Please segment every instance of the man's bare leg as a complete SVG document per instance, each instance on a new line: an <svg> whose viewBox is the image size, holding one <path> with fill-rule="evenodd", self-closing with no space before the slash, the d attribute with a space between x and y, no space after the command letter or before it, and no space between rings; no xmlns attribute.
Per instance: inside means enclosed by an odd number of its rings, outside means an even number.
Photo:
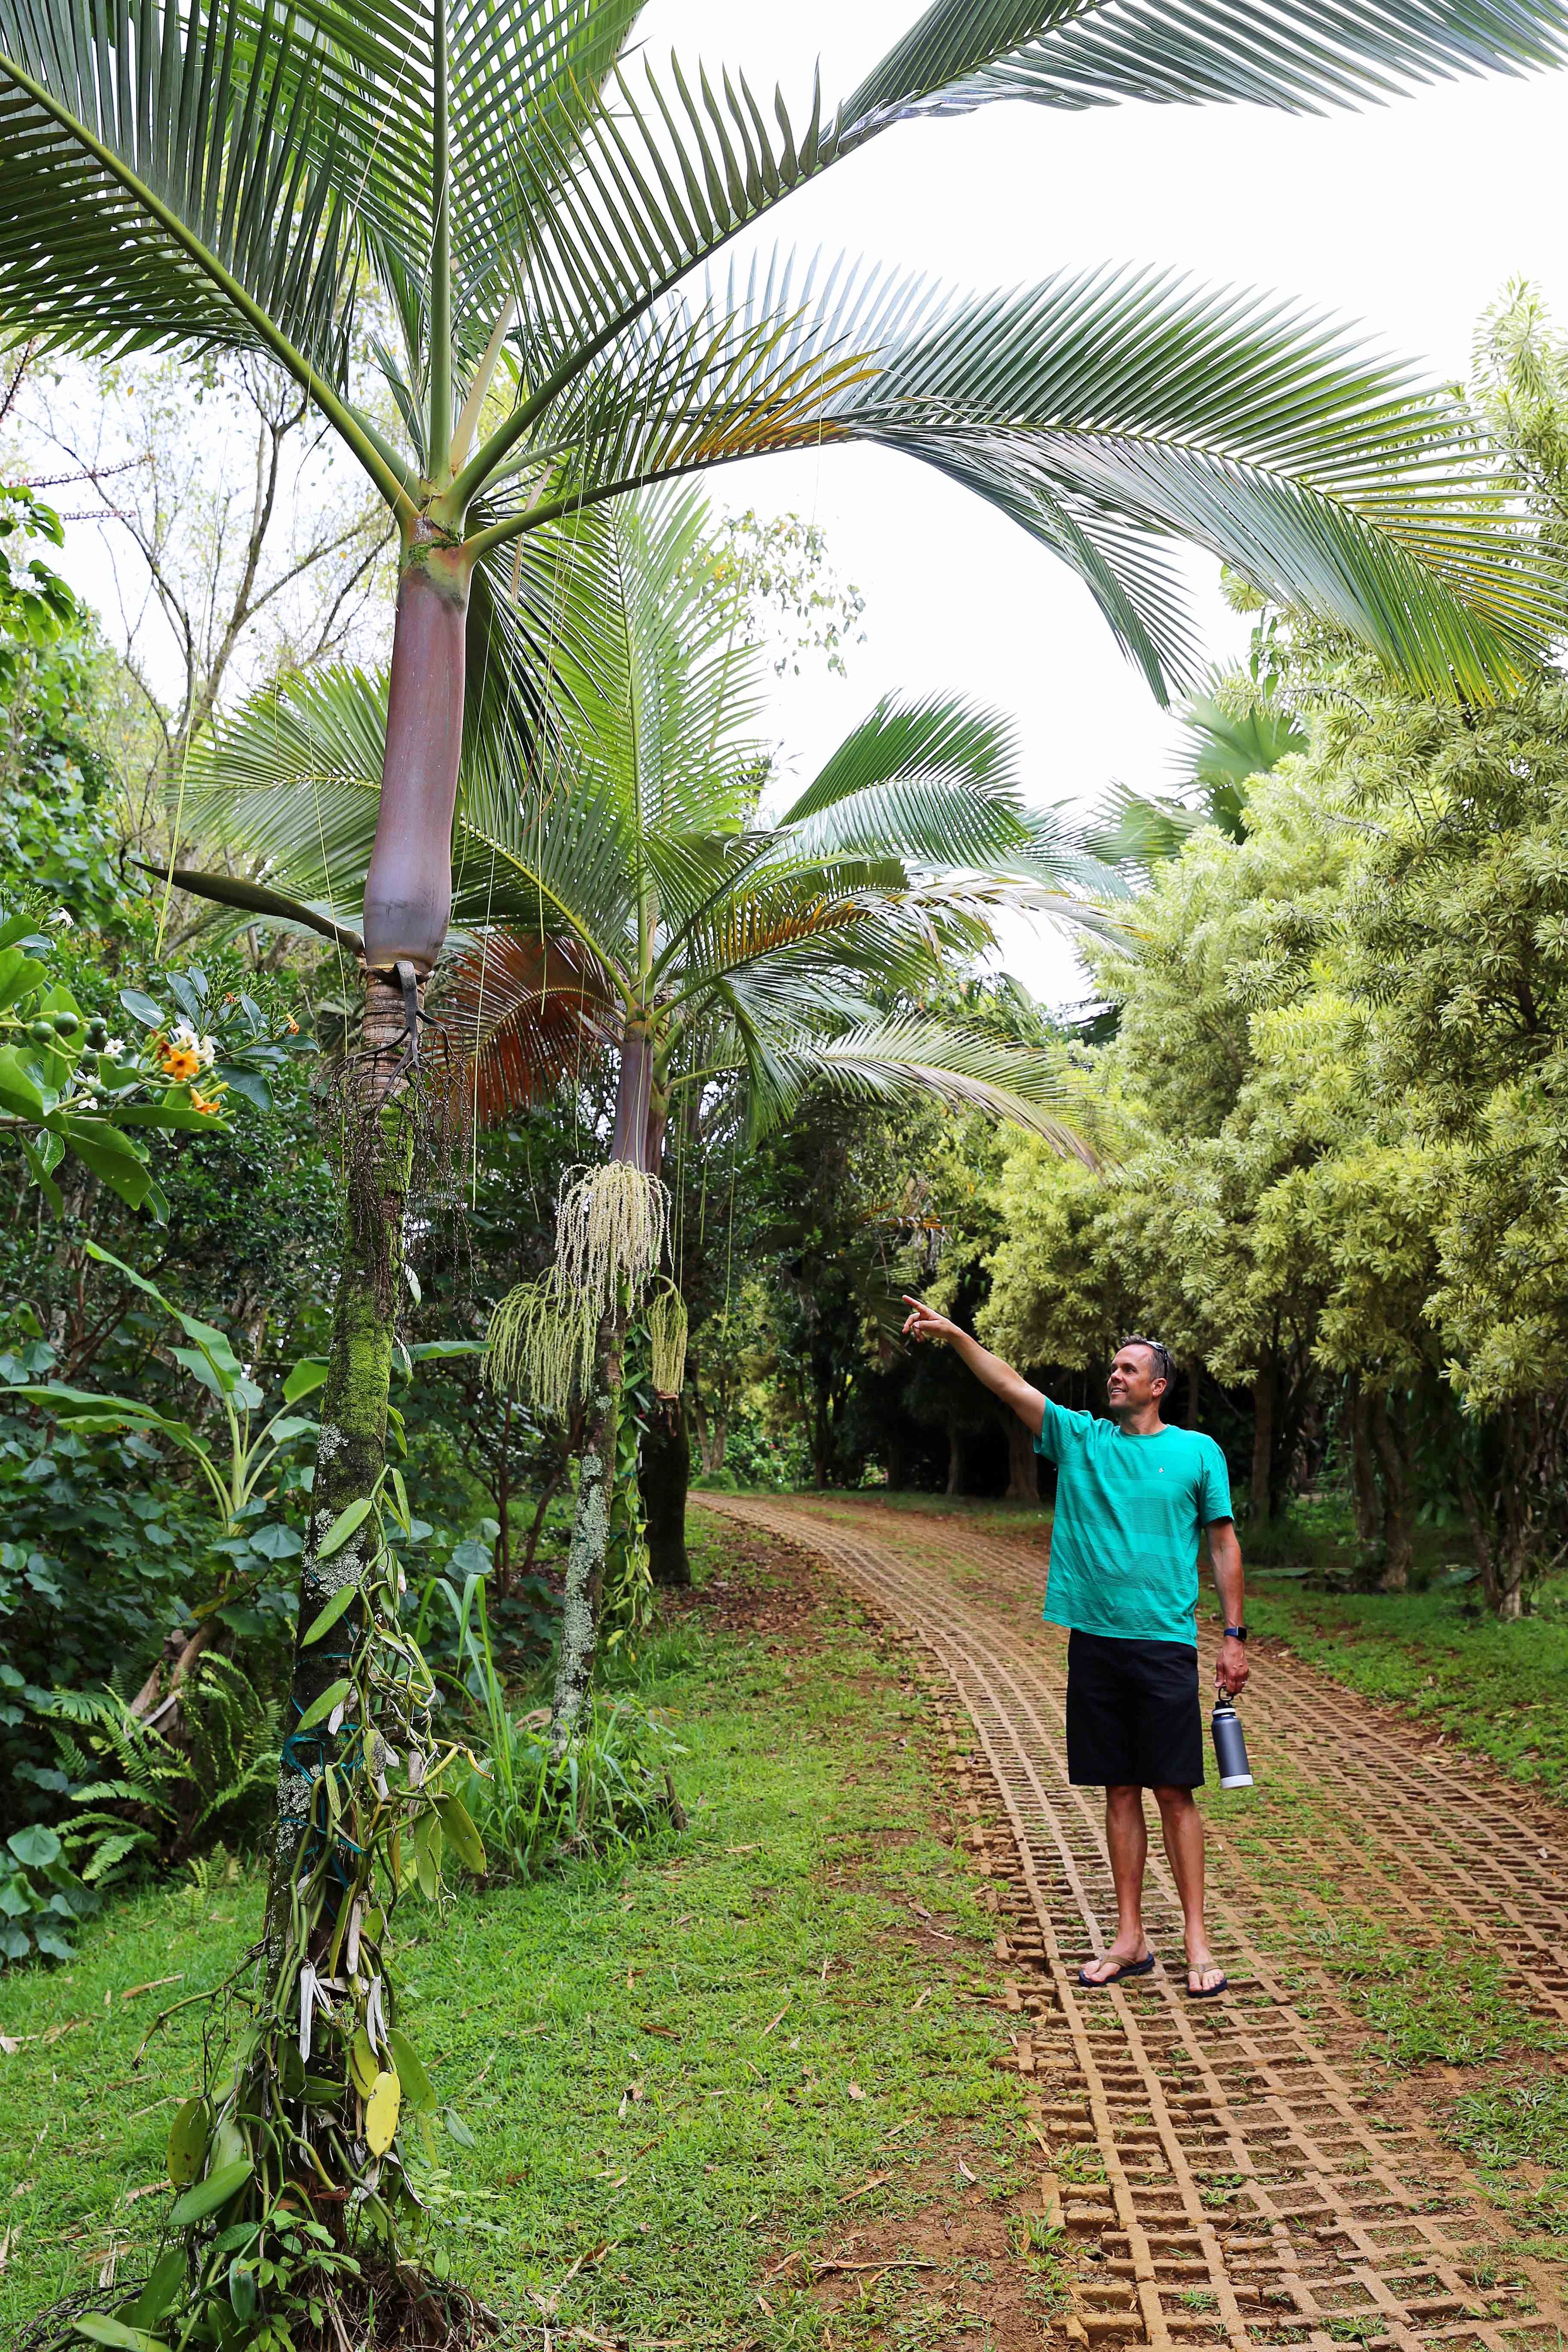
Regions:
<svg viewBox="0 0 1568 2352"><path fill-rule="evenodd" d="M1224 1972L1214 1959L1207 1942L1205 1916L1205 1845L1202 1816L1188 1788L1159 1787L1153 1792L1160 1809L1164 1846L1183 1907L1189 1990L1194 1992L1212 1990L1221 1982Z"/></svg>
<svg viewBox="0 0 1568 2352"><path fill-rule="evenodd" d="M1142 1924L1142 1893L1147 1857L1147 1832L1141 1786L1115 1784L1106 1789L1107 1841L1119 1910L1118 1934L1101 1958L1088 1963L1083 1972L1089 1982L1103 1982L1114 1976L1121 1966L1145 1958L1148 1949Z"/></svg>

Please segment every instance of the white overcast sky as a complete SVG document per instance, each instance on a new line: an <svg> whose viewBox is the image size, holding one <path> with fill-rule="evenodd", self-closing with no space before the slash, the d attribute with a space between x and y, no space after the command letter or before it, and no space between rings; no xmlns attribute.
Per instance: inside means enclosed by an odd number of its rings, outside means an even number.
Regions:
<svg viewBox="0 0 1568 2352"><path fill-rule="evenodd" d="M960 120L894 129L783 206L758 233L761 241L871 257L973 289L1025 283L1055 270L1109 260L1168 265L1199 280L1273 289L1369 328L1377 341L1450 379L1467 373L1473 322L1511 274L1533 277L1568 320L1562 172L1568 134L1568 77L1464 79L1363 113L1300 119L1248 108L1118 107L1067 116L1012 102ZM846 680L821 672L777 682L773 729L803 779L881 694L949 689L1016 714L1031 798L1093 800L1110 779L1158 784L1176 732L1116 649L1086 592L1016 529L923 467L882 452L847 449L750 462L710 477L710 493L726 506L800 513L825 525L837 566L866 593L868 642L851 653ZM805 119L816 59L830 108L918 14L918 0L798 0L765 10L705 0L654 0L643 25L650 58L741 64L763 103L777 79L795 121ZM1049 1002L1081 994L1075 958L1058 936L1017 929L1008 961ZM1238 648L1245 628L1218 601L1213 562L1193 559L1214 653ZM79 530L67 562L89 594L103 595L101 557Z"/></svg>
<svg viewBox="0 0 1568 2352"><path fill-rule="evenodd" d="M1474 320L1513 273L1535 278L1568 323L1563 162L1568 141L1568 77L1465 79L1362 114L1299 119L1257 109L1126 106L1066 116L1012 102L960 120L894 129L778 210L766 237L915 267L963 287L1009 286L1103 259L1165 264L1201 280L1276 289L1370 328L1384 347L1429 362L1442 378L1466 374ZM850 449L750 462L712 478L724 503L812 515L827 529L836 563L866 593L868 642L851 656L846 681L816 675L779 683L777 730L803 777L881 693L945 688L1015 712L1032 798L1094 798L1110 778L1158 783L1175 732L1116 648L1085 591L1013 526L912 460ZM649 57L741 63L760 97L779 81L794 120L819 56L826 102L844 95L919 12L910 0L795 0L788 9L738 8L717 0L656 0L644 21ZM1009 942L1014 969L1049 1001L1080 993L1071 950L1049 933ZM1240 645L1245 631L1215 593L1215 565L1194 561L1215 653Z"/></svg>

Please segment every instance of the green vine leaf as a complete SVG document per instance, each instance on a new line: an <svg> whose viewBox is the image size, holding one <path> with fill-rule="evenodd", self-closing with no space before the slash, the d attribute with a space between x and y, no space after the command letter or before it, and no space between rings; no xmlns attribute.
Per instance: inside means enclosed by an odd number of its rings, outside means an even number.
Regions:
<svg viewBox="0 0 1568 2352"><path fill-rule="evenodd" d="M208 2217L225 2204L251 2178L254 2168L253 2158L248 2155L218 2168L178 2200L169 2217L171 2227L184 2229Z"/></svg>
<svg viewBox="0 0 1568 2352"><path fill-rule="evenodd" d="M324 1690L306 1711L296 1727L298 1732L304 1732L327 1717L340 1700L347 1696L352 1687L351 1679L344 1677L336 1681Z"/></svg>
<svg viewBox="0 0 1568 2352"><path fill-rule="evenodd" d="M334 1521L327 1535L319 1546L317 1557L321 1560L330 1558L339 1549L366 1519L374 1506L372 1497L359 1496L349 1504Z"/></svg>
<svg viewBox="0 0 1568 2352"><path fill-rule="evenodd" d="M437 1798L437 1807L444 1828L463 1864L474 1875L483 1875L487 1865L484 1847L473 1821L459 1799L453 1794Z"/></svg>
<svg viewBox="0 0 1568 2352"><path fill-rule="evenodd" d="M139 2328L126 2324L106 2314L89 2313L79 2316L74 2323L77 2333L92 2342L111 2347L127 2347L127 2352L170 2352L163 2341Z"/></svg>
<svg viewBox="0 0 1568 2352"><path fill-rule="evenodd" d="M351 1581L339 1589L318 1613L301 1638L300 1647L310 1646L322 1637L345 1612L353 1601L359 1597L361 1589L357 1581Z"/></svg>
<svg viewBox="0 0 1568 2352"><path fill-rule="evenodd" d="M436 2103L435 2092L427 2073L406 2033L400 2027L389 2028L387 2038L405 2098L416 2111L423 2113L432 2110Z"/></svg>
<svg viewBox="0 0 1568 2352"><path fill-rule="evenodd" d="M185 2100L177 2112L171 2127L167 2146L167 2171L174 2188L183 2190L197 2179L209 2138L210 2118L206 2100L198 2096Z"/></svg>

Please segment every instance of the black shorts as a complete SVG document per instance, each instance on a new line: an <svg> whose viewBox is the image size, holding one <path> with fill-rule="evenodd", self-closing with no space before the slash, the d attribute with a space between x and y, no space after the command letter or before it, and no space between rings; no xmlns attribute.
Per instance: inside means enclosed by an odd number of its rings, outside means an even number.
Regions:
<svg viewBox="0 0 1568 2352"><path fill-rule="evenodd" d="M1108 1637L1075 1629L1069 1635L1067 1731L1069 1781L1075 1785L1201 1786L1205 1779L1196 1648L1181 1643Z"/></svg>

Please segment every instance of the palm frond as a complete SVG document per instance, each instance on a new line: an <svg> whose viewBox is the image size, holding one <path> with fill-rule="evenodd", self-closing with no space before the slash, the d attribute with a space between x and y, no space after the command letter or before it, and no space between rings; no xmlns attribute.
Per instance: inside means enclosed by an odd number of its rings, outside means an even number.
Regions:
<svg viewBox="0 0 1568 2352"><path fill-rule="evenodd" d="M1215 824L1235 840L1245 838L1245 787L1253 777L1270 774L1283 758L1306 751L1310 739L1299 718L1286 707L1255 693L1225 698L1223 675L1215 673L1209 692L1194 698L1181 715L1186 740L1174 761L1176 797L1146 795L1116 782L1102 798L1085 830L1085 847L1108 866L1146 877L1152 866L1179 855L1185 841L1205 824Z"/></svg>
<svg viewBox="0 0 1568 2352"><path fill-rule="evenodd" d="M764 451L862 438L922 457L998 505L1079 572L1158 691L1195 669L1168 551L1178 536L1214 550L1261 588L1349 631L1422 690L1495 696L1540 654L1561 618L1562 593L1519 528L1501 513L1487 456L1463 410L1347 333L1266 296L1194 289L1164 272L1069 272L1018 294L949 299L921 282L836 270L796 285L788 263L773 263L701 299L676 298L642 320L564 392L538 429L558 456L548 496L493 526L503 532L634 486Z"/></svg>
<svg viewBox="0 0 1568 2352"><path fill-rule="evenodd" d="M952 698L934 697L903 705L888 696L838 746L816 778L777 819L775 856L789 862L874 853L885 845L908 864L928 860L945 866L998 866L1037 845L1016 779L1016 751L1010 721Z"/></svg>
<svg viewBox="0 0 1568 2352"><path fill-rule="evenodd" d="M432 1007L437 1017L443 1048L458 1074L453 1100L463 1118L487 1127L548 1097L567 1074L579 1068L585 1055L613 1041L619 1030L618 1007L606 999L597 976L566 946L497 928L484 932L443 970Z"/></svg>
<svg viewBox="0 0 1568 2352"><path fill-rule="evenodd" d="M1506 0L1384 0L1375 9L1337 0L936 0L847 101L842 116L866 132L910 116L945 115L1010 97L1071 110L1131 100L1163 102L1248 102L1297 111L1382 100L1403 87L1461 74L1554 66L1564 57L1563 26L1555 8L1521 6Z"/></svg>
<svg viewBox="0 0 1568 2352"><path fill-rule="evenodd" d="M964 1024L913 1015L869 1020L837 1034L812 1040L770 1040L766 1058L756 1054L754 1038L747 1038L755 1127L763 1130L789 1118L808 1091L816 1087L851 1101L886 1106L934 1097L952 1109L979 1109L1039 1134L1060 1153L1097 1165L1091 1146L1059 1111L1068 1092L1050 1056L1034 1048L1011 1045Z"/></svg>
<svg viewBox="0 0 1568 2352"><path fill-rule="evenodd" d="M379 801L386 709L385 680L357 670L337 668L291 679L248 700L192 752L183 787L183 817L196 839L258 866L254 880L305 903L317 913L349 929L357 928Z"/></svg>
<svg viewBox="0 0 1568 2352"><path fill-rule="evenodd" d="M0 327L98 352L193 341L268 349L316 389L342 388L353 279L369 236L398 246L416 242L419 208L428 191L428 148L416 102L428 69L428 18L397 0L212 1L87 11L61 0L3 0L0 16Z"/></svg>

